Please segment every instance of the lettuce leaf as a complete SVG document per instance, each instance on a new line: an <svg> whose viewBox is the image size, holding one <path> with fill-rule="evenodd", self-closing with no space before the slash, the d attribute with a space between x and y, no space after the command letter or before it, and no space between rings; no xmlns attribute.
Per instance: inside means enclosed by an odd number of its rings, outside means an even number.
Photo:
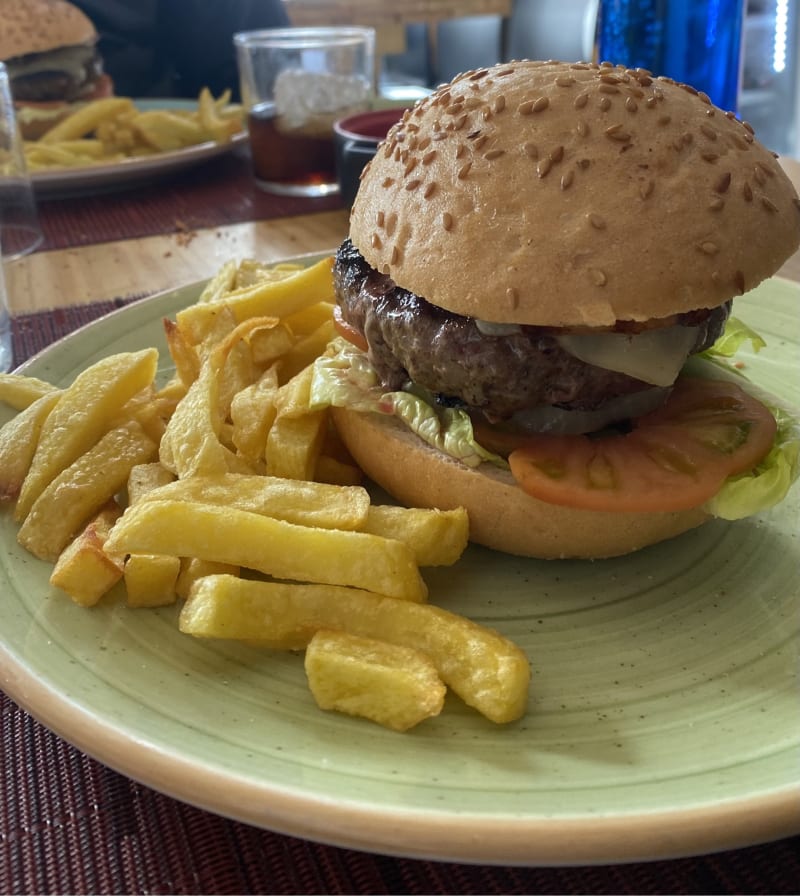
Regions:
<svg viewBox="0 0 800 896"><path fill-rule="evenodd" d="M701 355L709 359L718 357L731 358L741 349L746 342L750 342L752 350L757 353L766 346L766 341L754 330L742 321L734 317L729 317L725 325L724 331L714 344Z"/></svg>
<svg viewBox="0 0 800 896"><path fill-rule="evenodd" d="M330 406L346 407L363 412L372 412L395 416L428 444L471 467L476 467L485 462L507 467L505 459L485 449L475 441L471 419L464 411L454 408L439 408L426 393L410 391L384 392L374 371L365 354L343 339L336 339L331 343L327 352L315 362L310 392L310 407L314 409Z"/></svg>

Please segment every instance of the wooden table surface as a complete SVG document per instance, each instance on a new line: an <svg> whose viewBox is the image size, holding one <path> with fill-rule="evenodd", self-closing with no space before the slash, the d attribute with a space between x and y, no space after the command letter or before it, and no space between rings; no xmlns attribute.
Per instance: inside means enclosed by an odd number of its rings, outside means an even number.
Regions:
<svg viewBox="0 0 800 896"><path fill-rule="evenodd" d="M342 210L226 226L187 233L169 234L35 253L10 264L7 275L12 314L92 302L120 296L145 294L169 289L209 277L229 258L255 257L266 262L302 254L333 251L348 231L348 213ZM800 255L799 251L787 261L777 274L800 282ZM780 159L796 186L800 191L800 161Z"/></svg>

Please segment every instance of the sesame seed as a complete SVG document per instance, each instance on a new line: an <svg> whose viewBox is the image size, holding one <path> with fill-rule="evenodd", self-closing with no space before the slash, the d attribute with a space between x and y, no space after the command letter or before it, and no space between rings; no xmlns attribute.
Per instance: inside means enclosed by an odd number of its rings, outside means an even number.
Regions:
<svg viewBox="0 0 800 896"><path fill-rule="evenodd" d="M575 109L580 109L586 106L589 96L588 92L584 92L575 97L573 104Z"/></svg>
<svg viewBox="0 0 800 896"><path fill-rule="evenodd" d="M559 75L555 80L555 85L562 87L568 87L572 86L575 82L575 78L571 76L567 75Z"/></svg>
<svg viewBox="0 0 800 896"><path fill-rule="evenodd" d="M538 159L539 154L537 146L531 142L526 142L523 146L523 150L528 157L532 159Z"/></svg>
<svg viewBox="0 0 800 896"><path fill-rule="evenodd" d="M657 102L656 98L653 96L650 97L649 96L645 102L645 103L648 108L653 108L656 106Z"/></svg>
<svg viewBox="0 0 800 896"><path fill-rule="evenodd" d="M486 133L478 137L474 142L474 149L477 153L482 148L489 139L489 137Z"/></svg>
<svg viewBox="0 0 800 896"><path fill-rule="evenodd" d="M465 113L457 119L453 126L453 130L460 130L466 125L469 116Z"/></svg>
<svg viewBox="0 0 800 896"><path fill-rule="evenodd" d="M743 120L741 123L744 128L748 131L751 136L755 133L754 130L753 126L747 121Z"/></svg>
<svg viewBox="0 0 800 896"><path fill-rule="evenodd" d="M775 176L775 173L771 167L761 162L757 162L756 167L769 177L772 178Z"/></svg>
<svg viewBox="0 0 800 896"><path fill-rule="evenodd" d="M705 123L700 123L700 129L704 136L706 136L709 140L716 141L718 137L717 131L709 125Z"/></svg>
<svg viewBox="0 0 800 896"><path fill-rule="evenodd" d="M452 214L448 212L444 212L442 215L442 225L445 231L449 232L452 229L454 221Z"/></svg>
<svg viewBox="0 0 800 896"><path fill-rule="evenodd" d="M671 116L666 114L662 115L658 119L658 124L664 126L671 122Z"/></svg>
<svg viewBox="0 0 800 896"><path fill-rule="evenodd" d="M602 83L598 86L598 90L602 93L611 94L617 94L620 92L620 88L612 84Z"/></svg>
<svg viewBox="0 0 800 896"><path fill-rule="evenodd" d="M655 184L652 179L643 183L640 187L639 193L642 199L646 199L653 193Z"/></svg>
<svg viewBox="0 0 800 896"><path fill-rule="evenodd" d="M415 168L418 162L418 158L415 156L409 159L406 164L404 170L403 175L406 176Z"/></svg>
<svg viewBox="0 0 800 896"><path fill-rule="evenodd" d="M704 254L710 256L717 255L719 248L717 244L711 241L703 241L697 248Z"/></svg>
<svg viewBox="0 0 800 896"><path fill-rule="evenodd" d="M456 150L455 157L457 160L463 157L467 150L466 144L459 144Z"/></svg>
<svg viewBox="0 0 800 896"><path fill-rule="evenodd" d="M495 98L493 105L493 110L497 115L504 110L506 103L505 96L500 95Z"/></svg>
<svg viewBox="0 0 800 896"><path fill-rule="evenodd" d="M382 248L382 241L377 233L373 233L371 239L371 244L372 248L377 249Z"/></svg>
<svg viewBox="0 0 800 896"><path fill-rule="evenodd" d="M625 104L627 111L631 113L635 113L638 109L638 105L633 97L630 96L626 99Z"/></svg>
<svg viewBox="0 0 800 896"><path fill-rule="evenodd" d="M518 106L517 110L520 115L527 115L532 113L534 102L535 101L529 100L522 103Z"/></svg>
<svg viewBox="0 0 800 896"><path fill-rule="evenodd" d="M422 180L418 178L417 179L413 179L409 181L405 184L405 190L410 192L418 188L422 182Z"/></svg>
<svg viewBox="0 0 800 896"><path fill-rule="evenodd" d="M713 188L716 193L723 194L728 190L731 182L731 172L724 172L717 180Z"/></svg>
<svg viewBox="0 0 800 896"><path fill-rule="evenodd" d="M435 159L437 154L437 150L433 149L428 152L423 156L422 161L422 165L425 166L430 165Z"/></svg>
<svg viewBox="0 0 800 896"><path fill-rule="evenodd" d="M631 139L631 135L628 133L621 130L622 126L621 124L617 124L605 129L605 136L615 141L622 142L626 142Z"/></svg>
<svg viewBox="0 0 800 896"><path fill-rule="evenodd" d="M462 180L466 178L472 166L472 162L468 161L458 170L457 175L458 180Z"/></svg>
<svg viewBox="0 0 800 896"><path fill-rule="evenodd" d="M701 152L701 158L705 161L711 163L715 162L719 159L719 155L715 153L711 152Z"/></svg>
<svg viewBox="0 0 800 896"><path fill-rule="evenodd" d="M395 183L395 179L390 177L386 177L382 182L382 186L383 188L387 188L391 186Z"/></svg>
<svg viewBox="0 0 800 896"><path fill-rule="evenodd" d="M602 96L599 101L599 106L602 111L607 111L611 107L611 103L610 99L606 96Z"/></svg>
<svg viewBox="0 0 800 896"><path fill-rule="evenodd" d="M539 113L547 109L550 103L548 96L542 96L537 99L533 105L532 110L535 113Z"/></svg>
<svg viewBox="0 0 800 896"><path fill-rule="evenodd" d="M546 157L537 163L537 176L541 178L545 177L549 172L552 166L552 163L549 157Z"/></svg>
<svg viewBox="0 0 800 896"><path fill-rule="evenodd" d="M427 183L423 193L423 199L429 199L433 194L436 191L437 185L435 181L432 181Z"/></svg>
<svg viewBox="0 0 800 896"><path fill-rule="evenodd" d="M742 192L744 199L748 202L752 202L754 195L751 187L748 181L745 181L742 188Z"/></svg>
<svg viewBox="0 0 800 896"><path fill-rule="evenodd" d="M604 219L599 215L595 213L589 213L587 216L589 222L594 229L600 230L604 230L606 227L606 223Z"/></svg>
<svg viewBox="0 0 800 896"><path fill-rule="evenodd" d="M724 207L725 203L724 199L720 196L713 196L709 203L708 209L712 211L721 211Z"/></svg>
<svg viewBox="0 0 800 896"><path fill-rule="evenodd" d="M383 210L378 210L376 217L376 225L380 228L384 227L385 218L385 214Z"/></svg>
<svg viewBox="0 0 800 896"><path fill-rule="evenodd" d="M574 176L574 170L569 170L562 175L560 182L560 186L563 191L569 188L573 182Z"/></svg>
<svg viewBox="0 0 800 896"><path fill-rule="evenodd" d="M388 236L392 236L396 228L398 218L396 212L391 212L386 222L386 232Z"/></svg>
<svg viewBox="0 0 800 896"><path fill-rule="evenodd" d="M599 75L599 80L603 83L613 85L619 84L621 79L616 76L608 73L604 73Z"/></svg>
<svg viewBox="0 0 800 896"><path fill-rule="evenodd" d="M472 110L484 105L484 101L479 97L475 96L470 96L472 97L468 97L465 104L467 108Z"/></svg>
<svg viewBox="0 0 800 896"><path fill-rule="evenodd" d="M774 213L778 212L778 208L772 200L767 197L762 195L760 199L762 206L767 210Z"/></svg>
<svg viewBox="0 0 800 896"><path fill-rule="evenodd" d="M390 259L390 264L393 265L397 263L399 259L399 251L397 246L393 245L391 252Z"/></svg>
<svg viewBox="0 0 800 896"><path fill-rule="evenodd" d="M506 291L506 297L510 306L515 309L518 307L519 302L519 298L517 290L513 287L508 287Z"/></svg>
<svg viewBox="0 0 800 896"><path fill-rule="evenodd" d="M753 175L756 181L759 186L763 186L766 182L766 177L761 169L756 165L753 170Z"/></svg>
<svg viewBox="0 0 800 896"><path fill-rule="evenodd" d="M745 290L745 280L743 272L741 270L737 270L734 275L733 281L736 286L740 294L744 294Z"/></svg>
<svg viewBox="0 0 800 896"><path fill-rule="evenodd" d="M563 158L564 154L564 149L563 145L559 145L550 150L549 157L552 162L556 163L560 162Z"/></svg>
<svg viewBox="0 0 800 896"><path fill-rule="evenodd" d="M504 149L495 148L490 150L484 154L484 158L488 161L493 160L501 156L505 153Z"/></svg>
<svg viewBox="0 0 800 896"><path fill-rule="evenodd" d="M587 137L590 132L589 126L585 120L579 120L576 126L576 130L579 136L583 137Z"/></svg>
<svg viewBox="0 0 800 896"><path fill-rule="evenodd" d="M706 93L702 91L698 91L697 95L701 100L703 102L708 105L711 105L711 99Z"/></svg>
<svg viewBox="0 0 800 896"><path fill-rule="evenodd" d="M590 269L590 275L594 284L599 287L605 286L607 282L607 278L605 273L599 269Z"/></svg>

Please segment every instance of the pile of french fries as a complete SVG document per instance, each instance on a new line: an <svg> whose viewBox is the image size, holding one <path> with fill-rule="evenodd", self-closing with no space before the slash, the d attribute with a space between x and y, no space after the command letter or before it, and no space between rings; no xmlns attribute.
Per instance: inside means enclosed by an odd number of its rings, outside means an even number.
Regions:
<svg viewBox="0 0 800 896"><path fill-rule="evenodd" d="M53 565L49 583L86 608L105 600L124 600L133 608L160 607L182 600L178 624L182 632L201 638L233 639L280 650L304 650L308 684L318 704L404 731L441 711L447 687L493 722L504 723L521 717L527 701L529 665L522 650L498 633L426 601L429 593L420 568L456 563L468 542L468 519L464 509L445 511L375 504L361 482L361 474L337 436L328 409L310 406L312 367L333 336L331 258L308 267L228 261L205 287L197 302L163 322L174 373L166 383L157 383L158 352L156 347L108 356L94 363L63 388L24 375L0 375L0 399L18 411L0 430L0 502L19 525L17 541L35 556Z"/></svg>
<svg viewBox="0 0 800 896"><path fill-rule="evenodd" d="M114 162L176 150L207 142L227 143L244 128L242 106L232 103L230 90L215 99L207 88L202 88L195 109L139 109L132 98L113 96L90 101L82 105L35 141L25 141L24 150L28 169L32 172L57 168L70 168Z"/></svg>

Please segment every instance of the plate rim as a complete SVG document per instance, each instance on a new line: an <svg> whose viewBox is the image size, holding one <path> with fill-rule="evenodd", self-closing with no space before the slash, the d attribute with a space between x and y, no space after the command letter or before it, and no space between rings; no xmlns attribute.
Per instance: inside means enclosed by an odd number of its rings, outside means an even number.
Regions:
<svg viewBox="0 0 800 896"><path fill-rule="evenodd" d="M254 780L196 759L188 759L145 736L131 737L129 732L39 679L22 663L17 661L0 638L0 684L5 692L43 725L94 759L149 787L201 809L281 833L341 847L410 858L489 864L564 866L669 859L749 846L800 833L800 783L745 798L706 802L693 807L658 811L631 810L622 814L599 810L596 815L550 818L506 811L495 815L394 807L377 812L373 802L314 797L302 790ZM201 289L207 278L166 289L114 309L45 347L17 368L19 373L78 334L105 324L109 318L132 313L133 308L146 315L151 304L165 304ZM311 262L327 253L311 253L286 259ZM798 289L800 285L786 278L774 277ZM315 818L322 804L330 810ZM398 844L397 832L402 826L403 840ZM337 813L332 823L329 812Z"/></svg>

